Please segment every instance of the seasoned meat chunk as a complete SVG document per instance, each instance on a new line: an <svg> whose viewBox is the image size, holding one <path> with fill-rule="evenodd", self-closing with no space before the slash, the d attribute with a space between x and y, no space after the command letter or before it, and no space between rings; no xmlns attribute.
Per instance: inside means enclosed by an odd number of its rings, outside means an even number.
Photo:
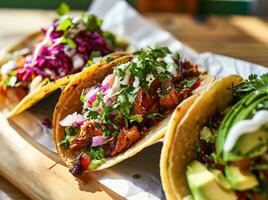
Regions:
<svg viewBox="0 0 268 200"><path fill-rule="evenodd" d="M77 135L76 136L71 143L69 148L70 148L71 151L76 151L86 147L90 146L92 142L92 136L94 132L94 124L93 126L92 122L85 122L82 126L79 134Z"/></svg>
<svg viewBox="0 0 268 200"><path fill-rule="evenodd" d="M129 130L123 130L117 137L117 141L114 149L111 155L113 156L121 152L125 149L128 148L136 142L141 136L136 126L134 126Z"/></svg>
<svg viewBox="0 0 268 200"><path fill-rule="evenodd" d="M179 103L182 99L182 98L178 90L173 87L172 87L169 92L162 97L161 97L159 102L161 107L163 107L165 109L170 109L174 107L179 104Z"/></svg>

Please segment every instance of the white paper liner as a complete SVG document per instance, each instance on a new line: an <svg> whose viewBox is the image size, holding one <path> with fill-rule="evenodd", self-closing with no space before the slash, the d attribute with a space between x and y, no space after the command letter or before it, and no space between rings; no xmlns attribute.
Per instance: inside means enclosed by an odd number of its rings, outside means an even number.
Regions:
<svg viewBox="0 0 268 200"><path fill-rule="evenodd" d="M260 74L268 72L267 68L240 60L210 53L199 54L193 50L185 46L166 31L160 29L157 25L143 17L123 0L95 0L89 12L97 15L104 20L103 28L116 34L120 35L131 43L133 49L144 48L158 46L167 46L173 51L181 51L184 57L196 63L218 78L231 74L239 74L245 78L251 73ZM109 169L97 173L98 181L108 187L126 199L136 200L152 200L165 199L162 189L159 171L159 161L162 144L157 142L157 144L144 150L140 153L133 157L128 159ZM41 125L41 121L48 116L51 118L53 110L53 104L48 105L47 99L39 103L28 111L21 114L14 119L23 130L27 132L37 141L52 151L55 151L54 145L52 139L50 130L46 129ZM55 103L56 95L52 95L48 100ZM137 180L132 176L137 174L141 176Z"/></svg>
<svg viewBox="0 0 268 200"><path fill-rule="evenodd" d="M131 43L134 49L158 46L167 46L173 51L181 51L183 56L198 64L209 72L217 77L217 78L232 74L239 74L245 78L250 74L254 73L257 74L268 72L268 69L258 65L232 58L209 53L199 54L193 50L185 46L171 35L170 33L161 29L157 25L143 17L123 0L95 0L88 12L96 14L104 20L103 28L121 36ZM157 147L151 147L134 157L110 169L112 171L121 177L114 179L115 175L103 177L99 179L100 182L113 190L122 196L128 199L164 199L164 195L161 188L161 182L159 178L159 161L161 144L158 144ZM140 180L134 180L129 177L134 173L137 173L141 175ZM152 159L152 156L156 156L157 158ZM149 171L145 169L152 169ZM139 159L141 156L143 159Z"/></svg>

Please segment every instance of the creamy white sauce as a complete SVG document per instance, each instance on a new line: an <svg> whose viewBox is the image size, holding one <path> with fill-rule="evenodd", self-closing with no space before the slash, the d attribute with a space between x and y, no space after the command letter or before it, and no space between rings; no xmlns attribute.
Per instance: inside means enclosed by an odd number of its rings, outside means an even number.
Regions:
<svg viewBox="0 0 268 200"><path fill-rule="evenodd" d="M156 67L156 70L158 74L164 73L166 70L162 67Z"/></svg>
<svg viewBox="0 0 268 200"><path fill-rule="evenodd" d="M84 63L84 61L82 55L78 54L77 54L73 56L72 59L73 64L73 68L76 69L83 67Z"/></svg>
<svg viewBox="0 0 268 200"><path fill-rule="evenodd" d="M138 86L139 88L139 84L140 82L138 77L135 77L133 84L133 87L137 88Z"/></svg>
<svg viewBox="0 0 268 200"><path fill-rule="evenodd" d="M64 45L64 53L70 57L74 56L76 52L76 49L74 48L72 48L68 45Z"/></svg>
<svg viewBox="0 0 268 200"><path fill-rule="evenodd" d="M52 25L51 28L50 26L46 33L44 40L42 41L38 44L37 45L35 48L32 59L32 65L34 65L34 63L38 56L40 52L41 48L50 42L50 35L53 30L53 29Z"/></svg>
<svg viewBox="0 0 268 200"><path fill-rule="evenodd" d="M117 76L115 76L115 78L113 86L109 89L108 88L107 93L103 98L104 102L107 103L108 99L116 92L119 90L120 90L120 84L121 82L119 77Z"/></svg>
<svg viewBox="0 0 268 200"><path fill-rule="evenodd" d="M35 77L31 82L30 87L30 91L34 91L37 87L38 89L38 87L42 81L43 79L41 75L39 75Z"/></svg>
<svg viewBox="0 0 268 200"><path fill-rule="evenodd" d="M97 63L101 62L102 58L103 57L95 57L92 59L93 63Z"/></svg>
<svg viewBox="0 0 268 200"><path fill-rule="evenodd" d="M2 64L1 70L1 74L6 75L8 75L12 70L16 68L16 63L12 60L9 61L3 65Z"/></svg>
<svg viewBox="0 0 268 200"><path fill-rule="evenodd" d="M84 120L84 119L83 115L79 114L76 111L75 113L67 115L66 117L59 122L60 125L64 127L71 126L75 125L74 124L74 123L79 122L83 120Z"/></svg>
<svg viewBox="0 0 268 200"><path fill-rule="evenodd" d="M129 70L127 70L122 81L120 82L124 85L129 85L129 81L131 77L131 74Z"/></svg>
<svg viewBox="0 0 268 200"><path fill-rule="evenodd" d="M152 85L151 84L155 79L156 78L152 75L154 74L147 74L146 79L147 83L148 81L148 86Z"/></svg>
<svg viewBox="0 0 268 200"><path fill-rule="evenodd" d="M163 58L164 62L168 64L168 69L167 69L171 74L172 72L173 76L177 76L177 69L178 67L174 61L172 56L173 55L169 54L167 55Z"/></svg>
<svg viewBox="0 0 268 200"><path fill-rule="evenodd" d="M261 128L261 126L268 122L268 111L264 110L260 110L262 111L258 111L252 119L241 120L231 128L230 132L229 132L224 145L224 151L227 152L231 151L234 147L238 139L243 135L254 132Z"/></svg>

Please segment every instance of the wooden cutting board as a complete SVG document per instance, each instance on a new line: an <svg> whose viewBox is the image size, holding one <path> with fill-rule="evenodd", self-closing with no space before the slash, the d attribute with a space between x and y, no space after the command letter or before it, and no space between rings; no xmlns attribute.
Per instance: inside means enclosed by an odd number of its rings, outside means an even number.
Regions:
<svg viewBox="0 0 268 200"><path fill-rule="evenodd" d="M18 188L26 195L32 199L53 200L69 200L96 199L100 200L105 199L124 199L106 187L97 182L95 174L85 174L80 180L71 175L55 153L51 152L36 142L26 133L21 129L11 120L7 121L1 112L0 114L0 174L8 180Z"/></svg>

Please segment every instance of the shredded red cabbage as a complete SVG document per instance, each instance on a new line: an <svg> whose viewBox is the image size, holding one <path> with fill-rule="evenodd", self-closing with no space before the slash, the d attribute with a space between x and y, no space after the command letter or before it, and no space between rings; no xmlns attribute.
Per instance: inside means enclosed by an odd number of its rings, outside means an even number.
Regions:
<svg viewBox="0 0 268 200"><path fill-rule="evenodd" d="M64 50L64 46L68 44L60 43L58 44L54 42L63 35L63 31L56 31L57 25L55 21L53 24L53 29L50 34L50 42L53 44L48 46L46 45L42 46L36 59L30 54L27 58L23 68L19 69L16 74L19 81L32 81L35 76L40 75L44 78L48 78L52 81L56 80L70 74L76 73L82 70L83 66L78 68L74 69L73 65L73 61L71 56L66 54ZM73 40L76 44L75 54L81 55L85 64L88 61L93 51L99 51L101 54L103 56L113 52L108 46L103 36L97 32L93 31L82 31L77 34ZM47 32L45 30L45 35Z"/></svg>

